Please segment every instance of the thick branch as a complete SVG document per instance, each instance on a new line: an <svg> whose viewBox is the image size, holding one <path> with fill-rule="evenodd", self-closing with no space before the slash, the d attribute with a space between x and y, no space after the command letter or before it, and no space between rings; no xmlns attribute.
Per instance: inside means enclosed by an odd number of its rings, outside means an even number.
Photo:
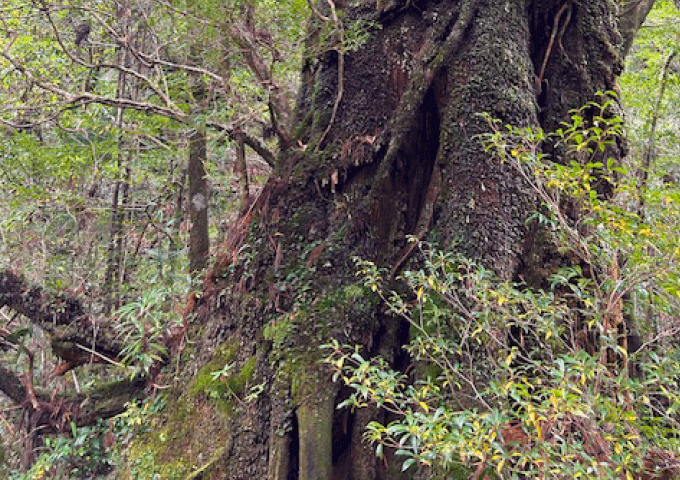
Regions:
<svg viewBox="0 0 680 480"><path fill-rule="evenodd" d="M0 307L5 306L23 315L47 330L52 331L56 325L67 325L83 317L84 313L80 304L76 299L65 296L52 297L40 287L29 287L23 280L9 270L0 272Z"/></svg>
<svg viewBox="0 0 680 480"><path fill-rule="evenodd" d="M656 0L633 0L625 3L619 16L618 21L619 30L624 40L621 49L622 58L626 56L632 45L637 32L645 20Z"/></svg>
<svg viewBox="0 0 680 480"><path fill-rule="evenodd" d="M123 347L112 332L108 332L99 327L97 334L91 319L84 312L82 306L77 299L64 295L54 295L37 286L29 286L18 276L10 271L0 271L0 307L5 306L21 314L50 334L54 353L68 363L60 373L79 364L91 361L101 361L103 357L116 358ZM99 356L87 351L92 345Z"/></svg>
<svg viewBox="0 0 680 480"><path fill-rule="evenodd" d="M244 143L254 150L270 167L274 168L276 161L273 153L267 148L265 144L255 137L251 136L235 127L223 124L213 120L207 120L206 125L212 128L225 132L231 139L236 140L237 132L243 135L243 139Z"/></svg>

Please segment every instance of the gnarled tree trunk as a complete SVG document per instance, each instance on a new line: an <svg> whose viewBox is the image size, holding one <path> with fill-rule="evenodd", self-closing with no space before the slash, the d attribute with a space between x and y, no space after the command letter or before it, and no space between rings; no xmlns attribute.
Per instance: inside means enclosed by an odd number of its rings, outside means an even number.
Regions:
<svg viewBox="0 0 680 480"><path fill-rule="evenodd" d="M536 208L536 201L513 168L486 153L476 135L488 132L487 122L478 114L485 112L509 124L552 129L568 118L568 112L596 98L595 92L615 89L615 78L621 71L625 40L618 28L619 1L478 0L358 2L316 1L293 128L295 136L257 200L237 224L221 262L208 275L195 309L199 333L186 374L188 382L177 390L159 435L176 435L154 450L156 465L195 465L184 473L203 473L205 478L289 480L368 480L401 478L399 464L379 462L361 438L365 425L382 414L371 410L337 411L335 407L343 394L322 365L319 346L335 338L344 344L361 344L368 355L382 354L398 368L408 367L400 346L408 340L408 326L380 313L380 307L355 274L354 256L374 261L394 275L408 263L412 247L405 238L410 235L435 240L441 248L456 249L493 269L502 279L533 278L546 270L547 249L525 225L526 216ZM368 40L351 52L342 45L354 21L368 32ZM233 364L228 391L210 375L227 364ZM643 20L638 16L623 32L631 36ZM243 401L252 385L259 393L254 401ZM606 155L620 158L623 148L615 146ZM189 415L204 419L193 423L182 421Z"/></svg>

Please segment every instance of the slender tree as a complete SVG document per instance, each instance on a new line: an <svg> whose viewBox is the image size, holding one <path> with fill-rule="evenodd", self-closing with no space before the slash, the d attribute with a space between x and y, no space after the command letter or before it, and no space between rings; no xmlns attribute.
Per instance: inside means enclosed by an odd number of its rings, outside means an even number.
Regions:
<svg viewBox="0 0 680 480"><path fill-rule="evenodd" d="M189 262L191 274L196 274L205 268L207 260L210 240L209 235L208 208L209 204L208 184L206 176L207 148L205 117L207 90L201 74L191 74L191 93L193 100L192 116L194 119L193 130L189 136L189 144L188 173L189 187L188 206L190 227L189 250ZM200 62L196 46L191 46L192 63L196 64Z"/></svg>

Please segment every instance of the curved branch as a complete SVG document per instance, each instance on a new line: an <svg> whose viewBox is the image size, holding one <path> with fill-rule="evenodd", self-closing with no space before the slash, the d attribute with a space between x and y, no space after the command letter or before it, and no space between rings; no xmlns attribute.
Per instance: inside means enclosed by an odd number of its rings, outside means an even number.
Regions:
<svg viewBox="0 0 680 480"><path fill-rule="evenodd" d="M124 379L83 394L59 396L35 389L33 381L33 355L27 348L11 340L8 332L0 328L0 337L24 351L29 356L29 365L25 373L18 375L0 365L0 391L15 404L25 407L42 431L61 432L73 422L79 425L90 425L100 418L108 418L125 411L125 403L146 397L147 379L142 377ZM106 357L100 352L105 352L109 355L119 352L121 347L101 333L95 338L92 327L80 304L76 299L63 295L51 295L38 286L29 287L18 275L6 270L0 272L0 308L5 306L23 315L50 333L54 353L68 361L57 368L61 374L66 371L62 365L72 366ZM82 346L80 342L90 344L96 339L96 351Z"/></svg>
<svg viewBox="0 0 680 480"><path fill-rule="evenodd" d="M618 27L623 39L623 43L620 50L620 54L625 57L629 51L632 45L637 32L645 20L656 0L633 0L633 2L627 2L622 8L622 10L618 17Z"/></svg>
<svg viewBox="0 0 680 480"><path fill-rule="evenodd" d="M231 139L236 140L237 130L242 133L244 143L254 150L270 167L274 168L276 164L276 160L274 155L266 146L266 145L257 138L247 134L238 129L212 120L207 120L206 125L212 128L225 132Z"/></svg>

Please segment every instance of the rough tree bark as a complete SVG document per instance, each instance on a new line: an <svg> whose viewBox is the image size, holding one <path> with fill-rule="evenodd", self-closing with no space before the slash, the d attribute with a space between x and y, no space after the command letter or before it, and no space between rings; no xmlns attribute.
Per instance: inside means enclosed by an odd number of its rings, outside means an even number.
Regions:
<svg viewBox="0 0 680 480"><path fill-rule="evenodd" d="M560 260L524 222L537 203L512 168L487 154L475 136L489 130L480 112L517 126L538 126L550 130L569 118L569 111L596 99L596 92L614 90L627 44L645 17L636 3L631 10L611 0L581 2L556 0L491 1L485 0L350 2L320 0L315 7L293 124L294 138L259 197L235 227L221 262L208 274L201 299L195 305L198 337L186 373L188 387L178 388L166 413L165 426L179 439L156 450L157 459L172 458L175 466L179 455L210 478L288 480L367 480L403 478L397 463L377 461L371 448L362 443L362 432L369 421L382 418L380 412L365 410L349 412L334 409L343 393L320 364L319 346L334 338L345 344L361 344L368 355L381 354L399 369L408 366L400 347L408 339L408 327L380 313L379 307L357 280L352 257L371 259L395 274L409 262L407 235L436 240L441 248L454 248L492 268L503 279L541 279ZM213 399L220 386L205 377L229 362L233 364L230 392L221 403ZM355 52L342 47L347 24L362 21L370 36ZM187 414L209 419L209 438L206 443L205 420L193 426L175 421ZM257 385L261 392L253 403L243 402L247 387ZM625 151L622 141L605 154L619 159ZM213 448L210 460L197 455Z"/></svg>

